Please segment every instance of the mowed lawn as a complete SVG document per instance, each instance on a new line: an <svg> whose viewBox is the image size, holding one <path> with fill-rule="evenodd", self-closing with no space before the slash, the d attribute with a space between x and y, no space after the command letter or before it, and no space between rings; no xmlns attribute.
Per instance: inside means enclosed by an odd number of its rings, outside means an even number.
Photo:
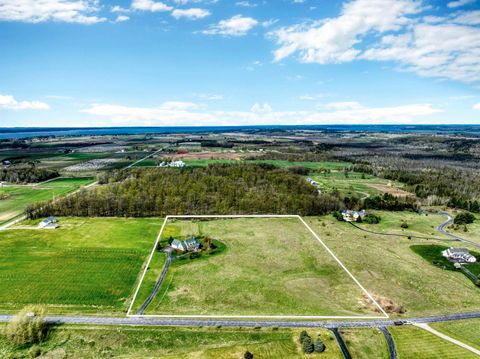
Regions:
<svg viewBox="0 0 480 359"><path fill-rule="evenodd" d="M41 351L45 358L76 358L93 359L110 357L125 358L216 359L235 359L242 358L247 350L254 354L254 358L271 359L339 359L343 358L337 343L330 332L324 329L310 330L309 334L315 337L320 334L326 346L325 352L318 354L303 355L298 339L300 330L261 328L256 329L228 328L188 328L95 326L65 325L53 329L45 342L39 345ZM0 324L0 357L13 358L19 358L30 357L28 347L15 348L3 335L3 328Z"/></svg>
<svg viewBox="0 0 480 359"><path fill-rule="evenodd" d="M339 222L330 215L321 217L310 217L306 220L340 259L367 289L376 296L384 299L386 303L390 301L406 310L405 314L389 313L394 317L403 317L475 311L480 307L480 288L476 287L463 273L443 269L435 266L414 252L409 246L421 244L426 245L433 244L449 246L453 242L442 242L433 240L411 239L399 237L391 237L362 232L346 222ZM407 212L399 212L391 214L397 219L392 223L396 223L402 218L413 224L410 229L412 233L430 235L431 225L437 225L438 218L431 216L421 216ZM383 228L390 231L384 224L378 227L372 224L369 228L373 230ZM388 221L388 213L382 213L382 220ZM420 218L424 220L426 224L416 223ZM454 242L455 246L461 246Z"/></svg>
<svg viewBox="0 0 480 359"><path fill-rule="evenodd" d="M447 322L435 323L430 324L431 327L445 334L477 349L480 350L480 319L471 319L467 320L451 321Z"/></svg>
<svg viewBox="0 0 480 359"><path fill-rule="evenodd" d="M352 357L358 359L390 359L387 343L383 333L378 328L344 328L339 331Z"/></svg>
<svg viewBox="0 0 480 359"><path fill-rule="evenodd" d="M5 199L0 199L0 224L22 213L28 204L49 200L55 197L62 196L94 181L94 177L81 177L79 178L60 178L37 185L8 185L0 188L0 197L5 195Z"/></svg>
<svg viewBox="0 0 480 359"><path fill-rule="evenodd" d="M144 314L209 315L273 315L316 316L379 315L365 303L362 291L297 218L243 218L241 219L219 219L208 221L172 220L167 223L162 238L166 241L170 236L207 235L222 242L228 247L225 251L212 257L173 262L168 275L155 299ZM155 284L153 279L142 284L150 288ZM156 252L154 256L165 256L164 252Z"/></svg>
<svg viewBox="0 0 480 359"><path fill-rule="evenodd" d="M69 312L105 314L124 311L129 303L133 288L141 270L142 266L161 225L161 219L126 219L104 218L100 219L84 218L61 218L57 230L27 229L11 229L0 232L0 309L3 313L15 311L27 304L35 303L48 305L50 313Z"/></svg>
<svg viewBox="0 0 480 359"><path fill-rule="evenodd" d="M478 356L471 352L461 347L447 341L439 337L420 328L409 326L403 327L390 327L389 330L394 340L398 356L399 359L456 359L460 358L465 359L471 359L478 358Z"/></svg>

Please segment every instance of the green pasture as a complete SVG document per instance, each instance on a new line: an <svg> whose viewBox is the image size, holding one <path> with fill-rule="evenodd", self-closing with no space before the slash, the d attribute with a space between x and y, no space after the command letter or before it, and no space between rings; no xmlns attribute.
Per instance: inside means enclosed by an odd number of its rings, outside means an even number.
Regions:
<svg viewBox="0 0 480 359"><path fill-rule="evenodd" d="M341 335L352 357L352 358L365 359L390 359L387 343L383 333L378 328L345 328L340 330Z"/></svg>
<svg viewBox="0 0 480 359"><path fill-rule="evenodd" d="M471 319L467 320L463 320L453 321L434 323L430 324L431 327L449 336L475 348L480 350L480 319Z"/></svg>
<svg viewBox="0 0 480 359"><path fill-rule="evenodd" d="M475 311L480 307L480 300L479 289L466 276L450 270L444 270L440 267L434 266L411 250L409 246L434 244L449 246L449 242L442 242L433 240L415 239L377 235L360 231L348 223L338 221L331 216L311 217L306 219L311 226L323 240L367 290L386 303L401 307L405 310L404 315L394 310L390 310L391 317L401 317L431 315ZM397 212L397 216L413 223L418 214L407 212ZM429 225L423 227L419 225L414 233L429 235L430 231ZM422 216L426 221L431 220L431 216ZM476 249L467 246L471 251ZM424 228L427 233L421 233Z"/></svg>
<svg viewBox="0 0 480 359"><path fill-rule="evenodd" d="M34 203L52 199L64 195L77 189L94 181L94 177L83 177L79 178L60 178L35 185L6 185L0 188L0 196L4 196L0 201L0 224L5 222L21 214L28 205Z"/></svg>
<svg viewBox="0 0 480 359"><path fill-rule="evenodd" d="M402 327L390 327L389 330L394 340L398 356L399 359L408 359L412 358L419 359L451 359L464 358L462 359L479 358L475 354L422 329L411 326L406 326Z"/></svg>
<svg viewBox="0 0 480 359"><path fill-rule="evenodd" d="M53 328L46 341L37 346L46 358L76 358L93 359L109 357L122 358L222 359L241 359L247 350L254 354L254 358L271 359L318 359L339 359L343 358L337 343L330 332L324 329L313 330L309 333L313 336L320 334L326 345L326 350L322 354L303 355L298 340L299 330L262 328L253 329L231 328L196 328L128 327L66 325ZM8 342L2 333L0 337L0 358L18 358L29 357L30 347L16 348Z"/></svg>
<svg viewBox="0 0 480 359"><path fill-rule="evenodd" d="M175 220L168 222L162 235L164 242L171 236L206 235L225 244L226 250L212 257L204 257L186 261L173 261L166 278L155 299L144 314L222 315L303 315L308 316L379 315L365 303L361 290L303 225L297 218L243 218L241 219L221 219L206 221ZM152 274L141 285L153 288L156 279ZM161 252L156 252L153 256L166 256ZM159 271L151 265L149 271ZM152 263L163 263L158 258ZM140 301L136 301L135 307L141 306Z"/></svg>
<svg viewBox="0 0 480 359"><path fill-rule="evenodd" d="M30 222L26 221L21 227L0 232L0 311L5 312L12 312L28 304L46 304L49 313L68 312L104 315L110 313L122 313L130 303L133 287L138 278L143 264L160 228L161 220L157 219L75 218L60 218L59 228L53 230L39 229L32 222L31 229L27 229Z"/></svg>

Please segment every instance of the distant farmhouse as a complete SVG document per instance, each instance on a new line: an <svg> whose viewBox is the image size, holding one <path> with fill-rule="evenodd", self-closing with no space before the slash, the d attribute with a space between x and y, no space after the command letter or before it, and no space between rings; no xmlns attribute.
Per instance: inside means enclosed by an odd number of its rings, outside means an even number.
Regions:
<svg viewBox="0 0 480 359"><path fill-rule="evenodd" d="M200 247L200 243L197 238L193 237L190 239L182 241L175 239L172 242L170 246L174 249L181 252L196 252L198 251Z"/></svg>
<svg viewBox="0 0 480 359"><path fill-rule="evenodd" d="M463 248L449 248L449 249L442 251L442 255L452 262L459 263L474 263L477 261L476 260L475 256L471 255L467 249Z"/></svg>
<svg viewBox="0 0 480 359"><path fill-rule="evenodd" d="M38 227L44 229L54 229L58 227L57 223L58 221L58 219L57 218L53 216L50 216L46 218L39 223Z"/></svg>
<svg viewBox="0 0 480 359"><path fill-rule="evenodd" d="M360 218L362 219L364 218L366 214L365 210L357 211L348 210L345 210L341 211L343 218L343 220L348 222L357 221L359 217Z"/></svg>
<svg viewBox="0 0 480 359"><path fill-rule="evenodd" d="M321 193L320 186L320 184L311 178L307 178L307 182L311 184L312 186L316 187L319 193Z"/></svg>
<svg viewBox="0 0 480 359"><path fill-rule="evenodd" d="M182 168L186 166L186 163L181 160L177 161L167 162L161 162L158 166L164 168L169 167Z"/></svg>

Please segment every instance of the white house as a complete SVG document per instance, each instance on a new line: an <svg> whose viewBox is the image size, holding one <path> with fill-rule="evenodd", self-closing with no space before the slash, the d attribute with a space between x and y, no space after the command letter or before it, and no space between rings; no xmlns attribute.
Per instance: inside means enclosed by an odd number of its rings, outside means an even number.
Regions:
<svg viewBox="0 0 480 359"><path fill-rule="evenodd" d="M179 241L181 240L174 239L170 245L173 249L183 252L195 252L199 250L200 244L198 240L194 237L191 237L193 238L183 241Z"/></svg>
<svg viewBox="0 0 480 359"><path fill-rule="evenodd" d="M46 218L39 223L38 227L44 229L53 229L57 228L58 225L55 223L59 222L57 218L53 216L50 216Z"/></svg>
<svg viewBox="0 0 480 359"><path fill-rule="evenodd" d="M452 262L463 263L475 263L476 261L476 257L470 254L468 250L464 248L449 248L449 249L442 251L442 255Z"/></svg>
<svg viewBox="0 0 480 359"><path fill-rule="evenodd" d="M159 167L166 168L164 167L169 167L182 168L186 166L186 164L184 161L180 160L176 161L168 162L161 162L159 165Z"/></svg>
<svg viewBox="0 0 480 359"><path fill-rule="evenodd" d="M359 217L363 219L363 218L366 214L365 210L357 211L347 210L343 210L342 212L343 220L348 222L357 221Z"/></svg>

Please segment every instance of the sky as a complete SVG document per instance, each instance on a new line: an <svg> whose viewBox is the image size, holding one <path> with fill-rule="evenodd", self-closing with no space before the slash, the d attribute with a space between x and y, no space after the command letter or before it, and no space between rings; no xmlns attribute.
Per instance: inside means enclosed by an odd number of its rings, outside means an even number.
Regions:
<svg viewBox="0 0 480 359"><path fill-rule="evenodd" d="M359 124L480 124L480 0L176 0L0 0L0 127L165 126Z"/></svg>

